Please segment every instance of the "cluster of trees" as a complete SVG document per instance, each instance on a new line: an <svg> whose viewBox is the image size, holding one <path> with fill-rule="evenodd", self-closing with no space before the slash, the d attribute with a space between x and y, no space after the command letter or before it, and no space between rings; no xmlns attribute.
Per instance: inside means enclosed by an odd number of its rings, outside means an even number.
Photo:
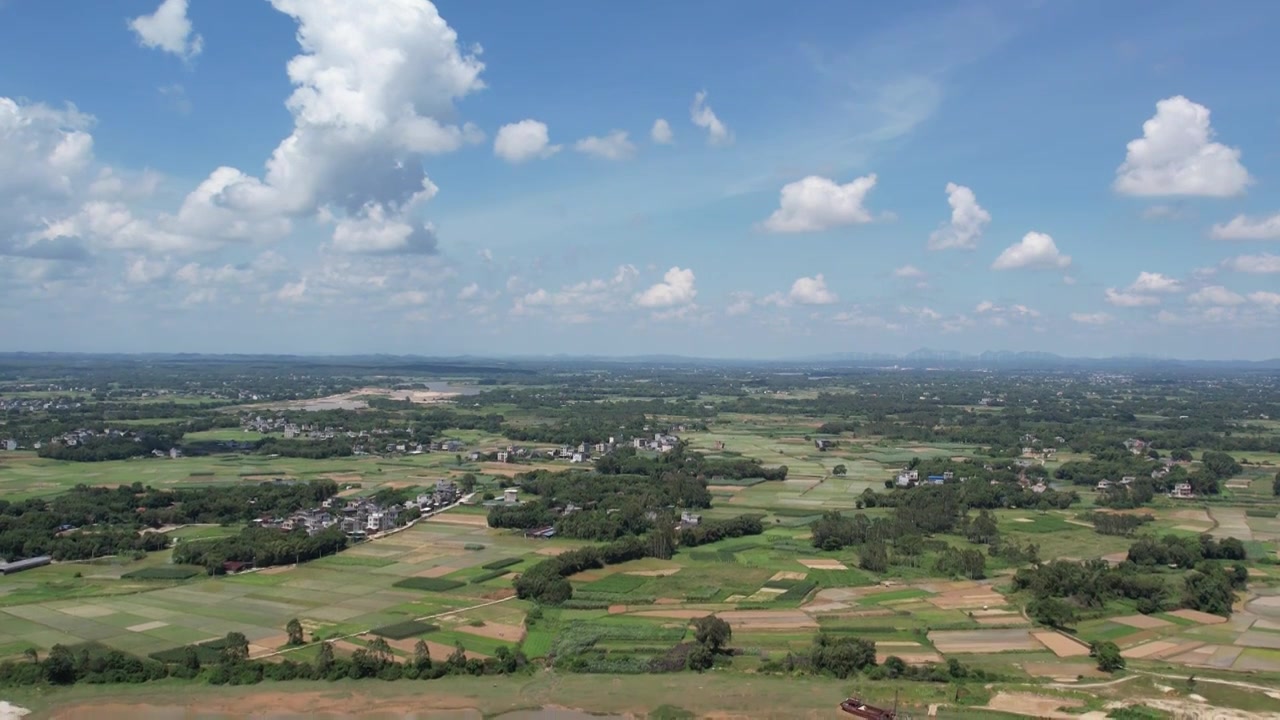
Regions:
<svg viewBox="0 0 1280 720"><path fill-rule="evenodd" d="M693 547L707 544L730 538L761 534L764 529L761 515L741 515L736 517L720 520L704 520L697 525L681 529L678 535L678 544L683 547Z"/></svg>
<svg viewBox="0 0 1280 720"><path fill-rule="evenodd" d="M1108 600L1126 598L1134 601L1139 612L1146 614L1177 608L1188 608L1229 617L1236 590L1246 588L1248 574L1244 564L1237 563L1229 566L1213 561L1202 562L1183 576L1181 593L1175 594L1167 575L1127 561L1113 567L1103 560L1091 560L1080 563L1058 560L1035 567L1017 570L1012 581L1016 591L1027 591L1033 596L1026 609L1036 621L1055 627L1068 627L1075 622L1080 612L1100 610Z"/></svg>
<svg viewBox="0 0 1280 720"><path fill-rule="evenodd" d="M1169 534L1159 538L1148 536L1140 538L1130 546L1127 560L1141 566L1166 566L1184 568L1194 567L1206 560L1218 560L1243 561L1247 554L1242 542L1233 537L1216 540L1209 534L1203 534L1195 538Z"/></svg>
<svg viewBox="0 0 1280 720"><path fill-rule="evenodd" d="M386 640L377 638L347 658L336 656L332 643L322 642L313 662L275 662L250 660L248 642L243 633L231 632L219 644L221 648L216 662L205 664L197 647L187 646L174 663L141 658L96 644L74 648L56 644L43 660L32 650L21 660L0 662L0 687L14 686L125 683L144 683L169 677L191 679L202 677L211 684L253 684L266 680L327 680L376 678L384 680L413 679L433 679L455 674L482 675L513 674L527 669L528 661L520 651L500 645L489 659L468 659L462 646L458 644L448 658L434 662L424 641L418 640L411 659L399 663Z"/></svg>
<svg viewBox="0 0 1280 720"><path fill-rule="evenodd" d="M58 560L88 559L107 555L151 551L169 547L169 536L142 531L170 524L243 522L262 514L279 515L314 506L337 493L337 485L331 480L319 480L306 483L270 483L163 490L145 487L140 483L114 488L78 486L56 496L15 501L0 499L0 557L15 559L48 554Z"/></svg>
<svg viewBox="0 0 1280 720"><path fill-rule="evenodd" d="M173 551L174 563L202 566L209 575L222 574L225 562L248 562L259 568L304 562L339 552L347 547L350 541L338 527L331 527L311 536L303 527L287 533L272 528L250 527L242 530L238 536L204 540L191 540L178 544Z"/></svg>
<svg viewBox="0 0 1280 720"><path fill-rule="evenodd" d="M987 681L999 678L983 669L969 667L953 657L944 663L929 663L910 665L897 656L888 656L882 664L877 664L875 641L850 635L821 633L816 635L807 653L789 653L780 659L764 661L758 671L769 673L801 673L832 676L843 680L863 672L869 680L902 679L922 682Z"/></svg>
<svg viewBox="0 0 1280 720"><path fill-rule="evenodd" d="M981 551L971 548L960 548L948 547L939 556L935 562L933 570L938 574L945 576L961 576L975 580L985 578L985 556Z"/></svg>
<svg viewBox="0 0 1280 720"><path fill-rule="evenodd" d="M688 451L686 443L682 441L671 451L654 455L638 453L634 447L620 447L596 459L595 472L606 475L642 475L657 477L668 472L681 472L702 480L723 478L730 479L762 478L767 481L784 481L788 472L786 466L765 467L759 459L735 458L709 458L702 454Z"/></svg>
<svg viewBox="0 0 1280 720"><path fill-rule="evenodd" d="M1130 536L1141 526L1154 521L1155 517L1149 514L1137 515L1125 513L1095 512L1084 513L1082 518L1093 524L1097 533L1105 535Z"/></svg>
<svg viewBox="0 0 1280 720"><path fill-rule="evenodd" d="M573 592L572 586L567 577L576 573L649 556L652 545L645 538L632 536L607 544L576 549L542 561L522 572L513 582L518 598L531 599L545 605L558 605L572 598Z"/></svg>

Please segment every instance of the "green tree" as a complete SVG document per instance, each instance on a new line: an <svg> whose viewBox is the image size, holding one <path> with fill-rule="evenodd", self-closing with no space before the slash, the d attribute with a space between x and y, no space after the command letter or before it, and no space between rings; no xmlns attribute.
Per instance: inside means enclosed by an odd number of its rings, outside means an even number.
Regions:
<svg viewBox="0 0 1280 720"><path fill-rule="evenodd" d="M380 665L384 665L392 661L394 654L387 640L382 637L378 637L369 643L369 650Z"/></svg>
<svg viewBox="0 0 1280 720"><path fill-rule="evenodd" d="M1280 472L1277 472L1273 481L1273 495L1280 497Z"/></svg>
<svg viewBox="0 0 1280 720"><path fill-rule="evenodd" d="M676 539L673 520L665 515L660 514L655 526L649 533L649 552L652 557L663 559L669 559L674 555Z"/></svg>
<svg viewBox="0 0 1280 720"><path fill-rule="evenodd" d="M73 684L76 680L75 660L69 649L60 644L56 644L50 650L43 663L43 670L45 678L50 684Z"/></svg>
<svg viewBox="0 0 1280 720"><path fill-rule="evenodd" d="M1125 659L1122 655L1118 646L1113 641L1102 641L1091 644L1090 655L1095 658L1099 670L1109 673L1124 669L1126 665Z"/></svg>
<svg viewBox="0 0 1280 720"><path fill-rule="evenodd" d="M1028 604L1027 609L1028 614L1037 622L1054 628L1065 629L1073 625L1076 620L1076 614L1074 608L1064 600L1054 597L1044 597L1035 599Z"/></svg>
<svg viewBox="0 0 1280 720"><path fill-rule="evenodd" d="M993 515L988 510L982 509L974 520L970 522L967 529L966 536L971 542L981 544L989 544L998 537L999 532L997 523Z"/></svg>
<svg viewBox="0 0 1280 720"><path fill-rule="evenodd" d="M887 570L889 565L888 555L883 543L875 542L865 546L859 556L859 566L861 569L873 572L883 572Z"/></svg>
<svg viewBox="0 0 1280 720"><path fill-rule="evenodd" d="M1202 454L1202 463L1205 471L1216 479L1224 479L1239 474L1242 470L1241 465L1227 453L1215 451L1207 451Z"/></svg>
<svg viewBox="0 0 1280 720"><path fill-rule="evenodd" d="M847 473L847 469L846 465L842 464L837 464L832 471L833 476L845 476Z"/></svg>
<svg viewBox="0 0 1280 720"><path fill-rule="evenodd" d="M477 477L472 473L467 473L459 478L458 483L460 489L465 493L473 492L477 484Z"/></svg>
<svg viewBox="0 0 1280 720"><path fill-rule="evenodd" d="M429 648L423 639L419 639L415 644L413 654L413 666L418 669L420 674L431 669L431 661Z"/></svg>
<svg viewBox="0 0 1280 720"><path fill-rule="evenodd" d="M230 632L225 636L224 645L222 652L222 659L224 663L233 664L246 661L249 655L249 644L245 634L238 632Z"/></svg>
<svg viewBox="0 0 1280 720"><path fill-rule="evenodd" d="M712 667L714 663L714 653L706 646L702 644L696 644L690 651L687 657L687 665L688 669L701 672Z"/></svg>
<svg viewBox="0 0 1280 720"><path fill-rule="evenodd" d="M709 615L695 620L695 639L701 645L705 646L714 653L723 650L732 638L732 629L728 623L714 614Z"/></svg>
<svg viewBox="0 0 1280 720"><path fill-rule="evenodd" d="M333 645L330 641L322 641L315 661L314 666L318 674L322 676L326 675L332 668L335 662L335 655Z"/></svg>
<svg viewBox="0 0 1280 720"><path fill-rule="evenodd" d="M39 663L39 658L38 652L35 648L29 647L23 650L24 657L31 663Z"/></svg>
<svg viewBox="0 0 1280 720"><path fill-rule="evenodd" d="M295 646L304 644L304 631L300 621L296 618L289 620L286 626L286 631L288 638L288 645Z"/></svg>

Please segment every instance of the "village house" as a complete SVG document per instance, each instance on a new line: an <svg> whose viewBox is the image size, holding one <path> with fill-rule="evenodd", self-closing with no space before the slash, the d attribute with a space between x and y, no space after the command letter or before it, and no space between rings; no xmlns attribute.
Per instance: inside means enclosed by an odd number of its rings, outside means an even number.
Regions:
<svg viewBox="0 0 1280 720"><path fill-rule="evenodd" d="M14 451L18 449L18 442L13 439L8 439L4 441L5 450L10 452Z"/></svg>
<svg viewBox="0 0 1280 720"><path fill-rule="evenodd" d="M1195 497L1191 484L1183 482L1185 483L1177 483L1170 493L1170 497L1176 499L1191 499Z"/></svg>
<svg viewBox="0 0 1280 720"><path fill-rule="evenodd" d="M1114 483L1108 479L1103 479L1096 484L1096 490L1101 491L1107 490L1113 487Z"/></svg>
<svg viewBox="0 0 1280 720"><path fill-rule="evenodd" d="M897 486L902 487L909 487L917 483L919 479L919 474L917 470L912 469L910 470L904 469L898 473L896 481Z"/></svg>

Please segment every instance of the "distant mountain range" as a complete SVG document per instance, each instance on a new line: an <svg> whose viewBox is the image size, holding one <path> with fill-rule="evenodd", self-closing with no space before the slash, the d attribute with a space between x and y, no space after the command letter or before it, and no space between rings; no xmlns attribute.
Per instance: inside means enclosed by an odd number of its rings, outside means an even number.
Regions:
<svg viewBox="0 0 1280 720"><path fill-rule="evenodd" d="M437 370L476 370L486 364L488 369L521 372L520 366L571 365L633 365L766 367L821 368L847 367L922 369L1079 370L1120 371L1178 369L1280 371L1280 358L1261 360L1196 360L1137 355L1095 358L1063 356L1044 352L988 351L975 354L946 350L923 348L904 354L872 353L834 353L788 358L758 359L709 358L662 354L626 356L578 355L571 354L506 356L467 355L431 356L415 355L369 354L356 355L145 353L141 354L16 352L0 353L0 363L26 363L41 360L84 366L98 361L192 363L200 362L229 363L269 361L324 365L371 365L377 367L408 367L422 364L438 366Z"/></svg>

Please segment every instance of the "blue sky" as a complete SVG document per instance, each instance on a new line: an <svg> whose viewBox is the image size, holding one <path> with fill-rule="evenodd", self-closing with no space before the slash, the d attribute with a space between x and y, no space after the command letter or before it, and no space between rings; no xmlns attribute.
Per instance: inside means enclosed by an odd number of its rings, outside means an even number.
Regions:
<svg viewBox="0 0 1280 720"><path fill-rule="evenodd" d="M1038 350L1089 356L1136 353L1209 358L1280 357L1280 96L1274 90L1280 7L1271 2L1058 2L767 3L744 0L640 5L578 1L502 4L415 0L132 0L100 4L63 0L0 0L0 328L0 350L482 354L641 353L766 357L849 351Z"/></svg>

